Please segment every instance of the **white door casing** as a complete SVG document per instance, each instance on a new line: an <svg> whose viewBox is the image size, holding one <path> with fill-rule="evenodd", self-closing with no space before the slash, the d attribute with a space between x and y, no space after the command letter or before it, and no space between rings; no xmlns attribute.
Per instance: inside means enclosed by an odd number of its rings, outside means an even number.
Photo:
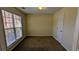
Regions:
<svg viewBox="0 0 79 59"><path fill-rule="evenodd" d="M79 52L79 7L77 10L76 20L74 33L74 39L72 49L73 51L77 51L78 50Z"/></svg>

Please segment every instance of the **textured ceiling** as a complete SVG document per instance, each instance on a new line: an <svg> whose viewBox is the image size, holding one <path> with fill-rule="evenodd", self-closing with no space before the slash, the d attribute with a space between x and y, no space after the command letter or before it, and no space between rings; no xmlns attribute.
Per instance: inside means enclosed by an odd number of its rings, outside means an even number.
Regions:
<svg viewBox="0 0 79 59"><path fill-rule="evenodd" d="M48 7L44 10L40 10L36 7L25 7L21 8L23 7L19 7L17 8L24 12L28 14L52 14L56 11L60 9L62 8L60 7Z"/></svg>

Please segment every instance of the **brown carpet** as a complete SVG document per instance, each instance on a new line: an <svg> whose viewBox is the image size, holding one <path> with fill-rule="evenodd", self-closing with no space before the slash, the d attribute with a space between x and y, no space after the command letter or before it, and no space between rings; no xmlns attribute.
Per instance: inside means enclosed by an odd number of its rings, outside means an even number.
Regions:
<svg viewBox="0 0 79 59"><path fill-rule="evenodd" d="M15 51L67 51L60 45L61 44L57 42L54 38L50 37L36 36L30 37L30 36L26 38L17 46L17 47L12 50Z"/></svg>

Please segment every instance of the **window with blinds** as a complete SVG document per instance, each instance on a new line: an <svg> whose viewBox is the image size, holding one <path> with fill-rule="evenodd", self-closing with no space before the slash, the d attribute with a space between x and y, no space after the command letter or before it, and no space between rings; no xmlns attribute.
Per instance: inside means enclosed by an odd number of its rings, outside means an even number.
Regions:
<svg viewBox="0 0 79 59"><path fill-rule="evenodd" d="M7 11L3 10L2 9L2 14L4 27L5 36L7 45L8 47L10 45L18 39L20 39L22 36L22 21L21 23L22 19L21 16L17 15Z"/></svg>

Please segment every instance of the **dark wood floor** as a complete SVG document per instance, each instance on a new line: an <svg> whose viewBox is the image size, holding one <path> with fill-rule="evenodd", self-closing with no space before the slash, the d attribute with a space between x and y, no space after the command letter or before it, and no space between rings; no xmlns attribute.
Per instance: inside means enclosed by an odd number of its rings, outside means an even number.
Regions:
<svg viewBox="0 0 79 59"><path fill-rule="evenodd" d="M12 50L15 51L67 51L60 45L61 44L57 42L54 38L50 37L46 37L40 36L41 37L35 36L31 36L33 37L28 36L30 37L26 37L17 47Z"/></svg>

